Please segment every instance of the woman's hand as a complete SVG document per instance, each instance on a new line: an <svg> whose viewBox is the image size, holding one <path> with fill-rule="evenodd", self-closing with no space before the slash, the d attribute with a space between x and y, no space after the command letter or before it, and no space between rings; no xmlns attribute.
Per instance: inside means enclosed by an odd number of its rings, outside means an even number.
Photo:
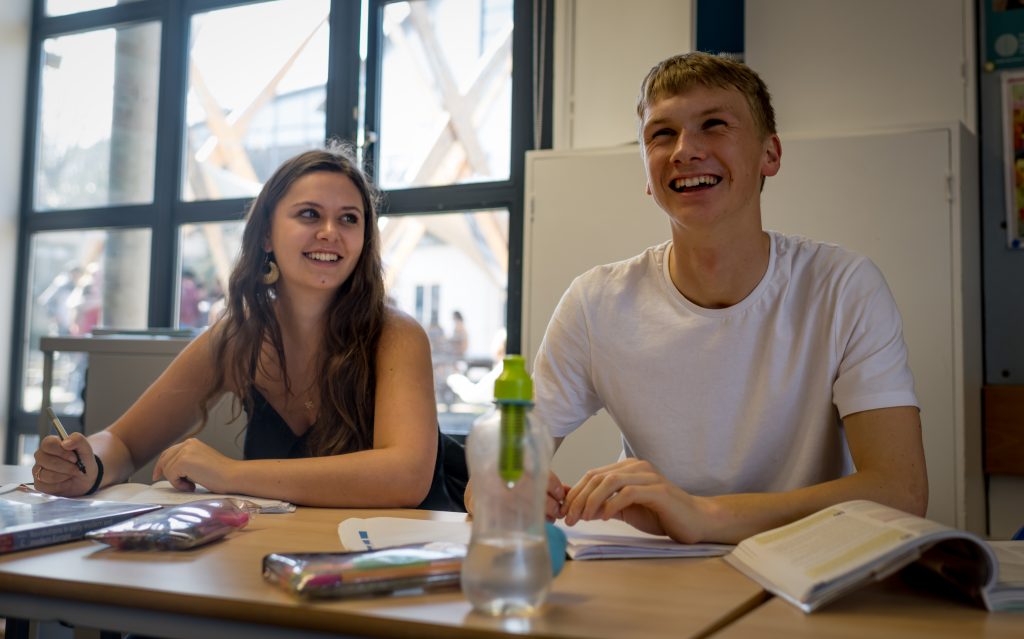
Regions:
<svg viewBox="0 0 1024 639"><path fill-rule="evenodd" d="M618 518L645 532L660 535L667 535L682 543L696 543L702 540L708 520L704 499L689 494L668 480L649 462L629 458L610 465L588 471L569 492L563 507L565 524L572 525L581 520Z"/></svg>
<svg viewBox="0 0 1024 639"><path fill-rule="evenodd" d="M165 477L176 489L190 492L195 490L197 483L215 493L239 492L231 489L231 472L239 462L225 456L206 444L193 437L167 448L159 457L153 469L153 481Z"/></svg>
<svg viewBox="0 0 1024 639"><path fill-rule="evenodd" d="M91 445L87 439L79 433L73 433L63 441L55 436L48 436L43 439L35 453L35 463L32 470L35 489L54 495L72 497L84 495L94 484L98 473L98 469ZM76 463L76 451L86 470L85 474L81 472Z"/></svg>

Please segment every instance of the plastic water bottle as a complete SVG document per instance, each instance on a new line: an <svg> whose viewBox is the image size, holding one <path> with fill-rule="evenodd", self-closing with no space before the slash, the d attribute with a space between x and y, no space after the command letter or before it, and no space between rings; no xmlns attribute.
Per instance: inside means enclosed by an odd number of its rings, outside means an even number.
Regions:
<svg viewBox="0 0 1024 639"><path fill-rule="evenodd" d="M545 529L544 505L553 443L544 426L530 423L528 413L532 405L532 382L519 355L505 356L502 372L495 382L495 408L475 422L466 442L466 454L472 480L474 508L471 539L461 576L462 591L475 609L489 615L530 615L540 607L547 595L552 577L552 566Z"/></svg>

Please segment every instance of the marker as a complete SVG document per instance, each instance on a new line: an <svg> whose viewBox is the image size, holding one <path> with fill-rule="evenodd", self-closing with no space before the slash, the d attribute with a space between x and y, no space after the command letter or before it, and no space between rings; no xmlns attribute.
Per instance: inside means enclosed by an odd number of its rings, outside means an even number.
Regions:
<svg viewBox="0 0 1024 639"><path fill-rule="evenodd" d="M50 418L53 425L57 431L61 441L67 439L68 435L65 429L51 407L46 407L46 410ZM84 474L87 472L83 463L76 449L74 452L76 459L76 465L80 471Z"/></svg>

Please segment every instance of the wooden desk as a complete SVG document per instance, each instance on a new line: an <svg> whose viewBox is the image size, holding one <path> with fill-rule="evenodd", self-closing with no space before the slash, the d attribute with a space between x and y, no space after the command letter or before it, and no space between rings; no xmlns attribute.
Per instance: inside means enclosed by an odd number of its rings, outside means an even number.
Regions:
<svg viewBox="0 0 1024 639"><path fill-rule="evenodd" d="M969 602L907 585L899 575L845 596L814 613L806 614L781 599L773 597L763 605L747 614L715 635L715 639L763 639L767 637L785 637L789 639L816 639L823 637L850 639L897 637L903 639L987 638L996 639L1021 639L1024 635L1024 613L990 613Z"/></svg>
<svg viewBox="0 0 1024 639"><path fill-rule="evenodd" d="M353 636L478 637L530 636L571 638L688 637L707 635L761 603L766 595L762 589L719 559L636 560L569 562L556 580L542 615L529 619L499 620L475 614L457 588L420 595L312 603L299 601L261 579L261 558L269 552L342 550L335 528L347 516L464 517L456 514L418 511L371 511L301 508L294 514L259 516L251 525L221 542L194 551L174 553L117 552L90 542L80 542L0 556L0 614L47 620L60 619L77 625L169 637L320 637L329 632Z"/></svg>

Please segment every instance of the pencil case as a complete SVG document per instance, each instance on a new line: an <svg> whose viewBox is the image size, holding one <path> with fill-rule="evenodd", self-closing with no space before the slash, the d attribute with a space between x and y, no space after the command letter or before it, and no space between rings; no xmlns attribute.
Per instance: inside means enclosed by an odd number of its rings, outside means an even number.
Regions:
<svg viewBox="0 0 1024 639"><path fill-rule="evenodd" d="M208 543L246 526L260 507L252 502L230 498L201 500L166 508L86 533L86 538L100 542L120 550L180 550L194 548Z"/></svg>
<svg viewBox="0 0 1024 639"><path fill-rule="evenodd" d="M266 580L299 597L313 599L334 598L396 592L400 590L428 588L458 584L462 563L466 553L466 545L450 542L432 542L357 552L315 553L273 553L263 558L263 575Z"/></svg>

